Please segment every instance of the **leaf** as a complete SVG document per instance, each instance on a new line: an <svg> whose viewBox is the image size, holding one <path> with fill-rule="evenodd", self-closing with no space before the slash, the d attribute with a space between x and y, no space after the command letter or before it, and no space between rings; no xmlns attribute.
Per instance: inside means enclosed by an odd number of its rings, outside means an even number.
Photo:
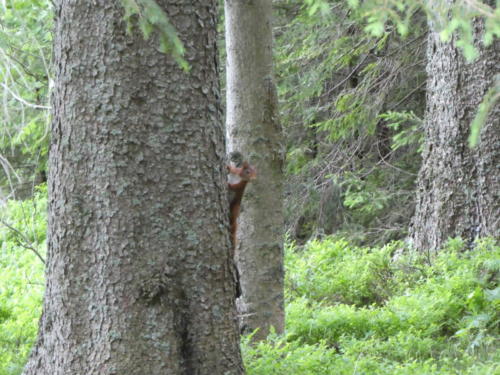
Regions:
<svg viewBox="0 0 500 375"><path fill-rule="evenodd" d="M402 22L398 22L400 23L397 23L397 30L400 35L405 36L408 34L408 25Z"/></svg>
<svg viewBox="0 0 500 375"><path fill-rule="evenodd" d="M120 0L125 10L125 19L127 23L127 32L132 32L133 16L138 16L138 25L146 41L154 31L159 34L159 48L162 53L171 53L174 59L184 71L189 71L189 65L184 58L185 50L183 43L179 38L175 29L171 23L167 15L159 5L153 0Z"/></svg>
<svg viewBox="0 0 500 375"><path fill-rule="evenodd" d="M460 41L457 41L457 46L461 47L463 51L465 57L467 61L471 62L475 60L479 55L477 48L475 48L473 44Z"/></svg>
<svg viewBox="0 0 500 375"><path fill-rule="evenodd" d="M138 22L139 22L139 26L143 34L145 40L148 40L150 36L153 31L153 25L147 20L143 18L140 18Z"/></svg>
<svg viewBox="0 0 500 375"><path fill-rule="evenodd" d="M489 90L483 99L482 103L479 106L478 111L474 119L471 124L471 130L470 135L468 140L470 148L476 147L479 141L480 133L482 126L486 122L488 114L500 97L500 85L496 82L493 87Z"/></svg>
<svg viewBox="0 0 500 375"><path fill-rule="evenodd" d="M354 9L358 8L359 4L359 0L347 0L347 2L349 6L350 7Z"/></svg>
<svg viewBox="0 0 500 375"><path fill-rule="evenodd" d="M375 36L379 37L383 35L385 29L385 25L383 21L376 19L378 20L373 20L365 27L365 31Z"/></svg>

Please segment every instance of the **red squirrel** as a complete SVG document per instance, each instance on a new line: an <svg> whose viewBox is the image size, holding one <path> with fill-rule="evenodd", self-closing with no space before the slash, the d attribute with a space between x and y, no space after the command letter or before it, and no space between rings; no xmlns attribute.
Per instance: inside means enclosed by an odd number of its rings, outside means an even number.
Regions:
<svg viewBox="0 0 500 375"><path fill-rule="evenodd" d="M257 175L256 169L247 162L243 162L241 167L235 167L228 165L227 167L230 174L228 184L229 191L230 213L229 212L230 226L231 240L233 251L236 247L237 220L240 212L241 203L244 191L248 182L255 179Z"/></svg>

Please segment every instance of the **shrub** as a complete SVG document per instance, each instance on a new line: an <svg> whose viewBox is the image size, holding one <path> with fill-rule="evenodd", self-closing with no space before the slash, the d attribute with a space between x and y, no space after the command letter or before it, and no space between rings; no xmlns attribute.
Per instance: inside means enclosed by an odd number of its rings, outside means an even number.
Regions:
<svg viewBox="0 0 500 375"><path fill-rule="evenodd" d="M29 247L44 255L46 222L46 191L42 188L32 200L20 201L9 201L6 208L2 211L1 218L4 224L0 226L0 289L0 375L11 375L20 374L36 336L39 317L41 313L42 297L44 287L43 268L43 263Z"/></svg>
<svg viewBox="0 0 500 375"><path fill-rule="evenodd" d="M287 331L283 337L272 336L266 341L252 346L247 338L242 345L248 373L257 375L272 374L396 374L477 375L498 373L500 360L498 342L500 295L498 281L500 270L500 246L490 239L479 241L473 251L465 251L462 241L454 239L434 256L407 251L393 260L392 255L401 244L396 243L380 248L367 249L351 246L343 239L328 238L322 241L313 241L301 249L291 246L287 249L286 259L287 273Z"/></svg>
<svg viewBox="0 0 500 375"><path fill-rule="evenodd" d="M368 306L372 304L381 304L392 294L395 287L392 276L391 255L398 243L381 248L366 248L352 247L345 239L328 238L322 241L312 241L300 250L292 246L288 250L286 257L287 278L286 282L290 297L303 296L315 301L326 301L330 303L338 302L358 306Z"/></svg>

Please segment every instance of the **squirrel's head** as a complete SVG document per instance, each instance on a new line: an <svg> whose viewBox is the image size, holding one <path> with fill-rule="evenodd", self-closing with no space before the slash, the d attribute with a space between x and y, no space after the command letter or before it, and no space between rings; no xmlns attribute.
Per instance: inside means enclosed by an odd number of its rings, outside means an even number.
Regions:
<svg viewBox="0 0 500 375"><path fill-rule="evenodd" d="M257 173L256 169L247 162L243 162L241 172L239 176L244 181L250 181L256 179L257 175Z"/></svg>

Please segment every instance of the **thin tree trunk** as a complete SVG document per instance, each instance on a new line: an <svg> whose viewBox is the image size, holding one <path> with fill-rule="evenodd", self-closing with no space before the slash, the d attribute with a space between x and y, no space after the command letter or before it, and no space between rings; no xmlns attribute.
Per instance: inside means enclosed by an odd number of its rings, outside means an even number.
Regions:
<svg viewBox="0 0 500 375"><path fill-rule="evenodd" d="M50 153L47 285L38 339L25 370L24 375L90 375L243 374L234 301L234 286L231 275L225 181L223 134L219 105L216 52L216 0L203 0L198 2L163 0L157 2L169 14L187 48L187 58L192 68L189 74L183 73L170 56L160 53L154 41L146 42L139 36L127 35L119 2L106 0L84 1L57 0L55 38L55 84L53 102L52 143Z"/></svg>
<svg viewBox="0 0 500 375"><path fill-rule="evenodd" d="M440 248L448 238L458 236L466 240L469 244L478 237L487 236L499 236L500 198L500 176L498 168L500 164L500 109L497 103L482 128L479 145L472 150L468 145L468 138L470 131L470 125L485 94L499 72L500 50L498 43L486 48L481 41L484 30L482 21L476 20L474 24L476 43L479 53L478 59L471 63L466 62L461 51L457 49L454 39L449 43L443 42L431 22L428 43L428 61L427 110L425 122L425 148L423 154L423 163L418 180L417 204L411 231L411 237L416 248L422 250L434 250Z"/></svg>
<svg viewBox="0 0 500 375"><path fill-rule="evenodd" d="M238 304L241 327L248 332L260 328L255 338L260 339L266 337L272 325L278 333L284 330L283 263L283 182L282 167L283 161L282 132L278 117L276 89L272 77L272 27L271 22L272 0L225 0L227 64L227 127L229 151L239 151L257 167L257 180L249 185L245 193L240 219L236 257L239 271L242 294Z"/></svg>

